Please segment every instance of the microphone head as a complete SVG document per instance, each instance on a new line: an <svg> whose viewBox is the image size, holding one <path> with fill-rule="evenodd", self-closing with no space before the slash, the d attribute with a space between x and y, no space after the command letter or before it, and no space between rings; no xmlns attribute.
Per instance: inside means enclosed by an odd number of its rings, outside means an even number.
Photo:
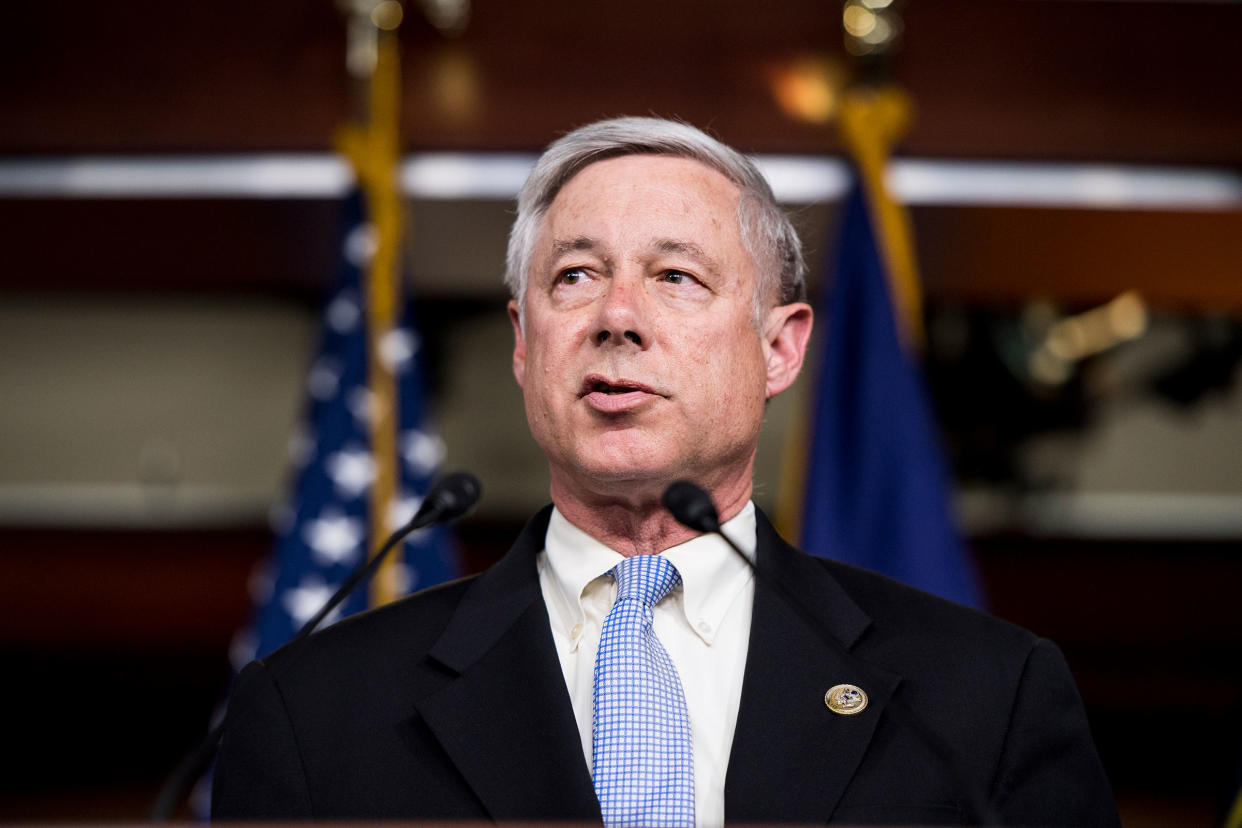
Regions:
<svg viewBox="0 0 1242 828"><path fill-rule="evenodd" d="M721 530L717 511L708 494L696 484L686 480L680 480L671 484L663 495L662 502L666 509L683 525L701 532L716 533Z"/></svg>
<svg viewBox="0 0 1242 828"><path fill-rule="evenodd" d="M471 509L481 497L481 484L477 477L471 473L463 471L447 474L433 485L424 500L420 513L435 512L437 521L448 521L461 516Z"/></svg>

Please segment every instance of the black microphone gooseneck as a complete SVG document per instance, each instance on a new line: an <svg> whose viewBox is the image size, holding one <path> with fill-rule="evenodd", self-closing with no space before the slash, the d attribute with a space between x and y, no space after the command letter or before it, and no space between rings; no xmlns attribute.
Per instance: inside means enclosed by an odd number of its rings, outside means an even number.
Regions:
<svg viewBox="0 0 1242 828"><path fill-rule="evenodd" d="M470 510L481 497L481 484L476 476L468 472L454 472L443 477L431 487L413 519L391 535L370 559L353 572L312 618L305 623L288 643L293 643L310 635L336 607L342 603L359 584L371 578L392 548L414 531L458 518ZM222 715L204 739L180 762L161 789L151 812L151 822L161 823L168 821L190 784L201 775L217 749L223 730L226 716Z"/></svg>
<svg viewBox="0 0 1242 828"><path fill-rule="evenodd" d="M718 535L750 568L755 578L774 590L824 642L843 655L848 655L843 645L822 627L812 612L783 584L759 570L755 563L722 530L717 511L709 495L695 483L683 480L670 484L662 499L663 506L683 525L701 532ZM959 755L911 709L895 696L889 698L887 710L896 714L896 719L916 734L919 738L950 770L964 794L972 823L983 826L996 826L1002 824L986 793L968 772Z"/></svg>
<svg viewBox="0 0 1242 828"><path fill-rule="evenodd" d="M412 532L436 523L446 522L465 514L478 500L481 495L481 485L477 477L468 472L455 472L446 476L435 484L428 493L415 516L411 521L391 535L377 553L351 575L313 617L306 622L289 643L296 642L312 633L334 609L347 598L360 583L371 578L385 559L390 550Z"/></svg>

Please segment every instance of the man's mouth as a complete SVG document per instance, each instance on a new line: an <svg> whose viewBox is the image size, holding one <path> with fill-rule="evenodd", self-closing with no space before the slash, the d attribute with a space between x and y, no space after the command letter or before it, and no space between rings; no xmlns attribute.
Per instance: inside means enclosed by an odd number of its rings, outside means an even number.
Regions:
<svg viewBox="0 0 1242 828"><path fill-rule="evenodd" d="M636 387L631 385L617 384L613 384L606 382L601 381L594 383L590 387L589 392L598 392L610 395L622 394L640 390Z"/></svg>
<svg viewBox="0 0 1242 828"><path fill-rule="evenodd" d="M622 413L644 408L658 398L664 396L648 385L626 378L610 378L596 373L585 378L580 389L579 398L584 400L594 409L602 413Z"/></svg>
<svg viewBox="0 0 1242 828"><path fill-rule="evenodd" d="M611 396L633 393L641 393L652 394L656 393L652 388L644 384L624 378L611 379L600 375L589 375L583 380L579 397L594 393L600 393Z"/></svg>

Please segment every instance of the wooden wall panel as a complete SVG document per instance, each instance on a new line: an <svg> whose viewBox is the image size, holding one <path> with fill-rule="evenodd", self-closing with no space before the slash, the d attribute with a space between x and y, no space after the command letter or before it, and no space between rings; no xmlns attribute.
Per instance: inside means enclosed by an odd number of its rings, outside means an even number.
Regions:
<svg viewBox="0 0 1242 828"><path fill-rule="evenodd" d="M535 149L574 125L608 115L653 113L687 118L751 152L823 152L837 149L829 128L795 121L780 110L771 91L774 75L807 56L845 63L836 4L810 0L701 3L640 0L619 4L542 0L529 3L474 3L472 21L462 37L443 39L411 8L401 32L406 56L404 135L409 148ZM1242 123L1236 43L1242 31L1242 5L1233 3L1055 2L990 3L976 0L907 3L904 45L890 73L912 92L919 118L903 149L911 155L970 157L1072 158L1235 164L1242 160ZM344 28L330 0L273 0L249 4L163 3L147 0L108 5L78 0L15 4L0 35L0 95L5 111L0 153L325 149L350 105L343 65Z"/></svg>

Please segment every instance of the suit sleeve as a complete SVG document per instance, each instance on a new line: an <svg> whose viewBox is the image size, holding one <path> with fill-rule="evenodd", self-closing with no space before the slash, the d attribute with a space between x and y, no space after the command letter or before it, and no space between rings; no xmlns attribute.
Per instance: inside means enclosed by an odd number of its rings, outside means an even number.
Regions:
<svg viewBox="0 0 1242 828"><path fill-rule="evenodd" d="M1049 641L1039 640L1029 653L1014 702L1002 756L993 785L992 798L1005 825L1117 826L1119 820L1112 791L1094 746L1083 706L1067 665L1058 648Z"/></svg>
<svg viewBox="0 0 1242 828"><path fill-rule="evenodd" d="M311 800L297 740L282 696L268 669L260 662L252 662L240 674L229 702L220 749L214 771L212 795L212 819L219 821L278 819L293 820L314 817Z"/></svg>

